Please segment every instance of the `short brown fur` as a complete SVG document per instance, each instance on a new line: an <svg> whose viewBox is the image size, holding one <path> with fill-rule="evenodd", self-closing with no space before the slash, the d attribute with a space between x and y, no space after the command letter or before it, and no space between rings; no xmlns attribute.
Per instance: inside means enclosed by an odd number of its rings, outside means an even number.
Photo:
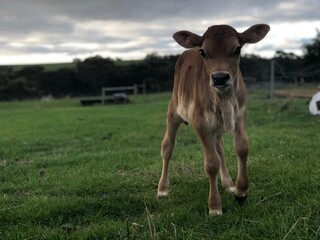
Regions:
<svg viewBox="0 0 320 240"><path fill-rule="evenodd" d="M270 29L268 25L260 24L251 27L243 33L239 33L229 25L217 25L209 27L202 37L187 31L176 32L173 37L182 46L188 49L179 58L176 64L172 97L168 107L167 118L167 129L162 144L161 154L163 161L162 172L158 187L158 196L168 196L169 188L168 168L174 147L177 130L182 122L188 122L193 126L202 145L205 160L204 165L209 178L210 186L208 205L210 215L222 215L222 205L217 182L217 175L220 170L222 186L229 191L233 192L240 203L246 198L248 190L247 160L248 152L248 140L246 130L246 114L245 110L246 94L246 89L239 66L239 57L235 52L246 43L255 43L263 39ZM227 131L233 131L234 141L234 150L238 157L238 172L235 187L230 177L225 164L223 152L223 140L222 135ZM217 79L223 83L215 84Z"/></svg>

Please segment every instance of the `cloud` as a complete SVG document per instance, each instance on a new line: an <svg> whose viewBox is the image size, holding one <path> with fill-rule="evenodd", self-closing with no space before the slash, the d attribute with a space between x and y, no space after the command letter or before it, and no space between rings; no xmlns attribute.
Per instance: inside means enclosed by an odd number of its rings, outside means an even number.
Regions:
<svg viewBox="0 0 320 240"><path fill-rule="evenodd" d="M273 0L264 1L248 0L239 1L229 0L220 1L216 0L200 0L196 1L186 0L163 0L159 1L151 0L67 0L51 0L12 0L1 3L0 14L1 18L0 25L0 65L15 59L27 59L28 54L37 55L37 61L57 61L59 54L63 60L99 54L108 57L136 58L141 57L151 52L157 52L161 54L176 54L184 50L172 41L172 34L179 30L186 29L202 35L209 25L218 24L228 24L233 26L240 32L245 30L251 25L263 22L271 25L271 31L261 43L248 46L246 51L251 52L262 50L263 55L271 57L278 48L293 49L297 52L301 52L298 48L304 42L300 39L314 38L316 26L320 26L320 2L316 0L287 0L283 1ZM51 59L45 56L56 56Z"/></svg>

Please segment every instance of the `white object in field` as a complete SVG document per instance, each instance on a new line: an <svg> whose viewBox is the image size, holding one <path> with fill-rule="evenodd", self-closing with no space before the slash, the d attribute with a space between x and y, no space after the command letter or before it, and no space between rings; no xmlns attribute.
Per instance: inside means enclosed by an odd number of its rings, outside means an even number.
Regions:
<svg viewBox="0 0 320 240"><path fill-rule="evenodd" d="M316 115L320 115L320 92L319 92L315 94L312 98L309 104L309 110L311 114Z"/></svg>

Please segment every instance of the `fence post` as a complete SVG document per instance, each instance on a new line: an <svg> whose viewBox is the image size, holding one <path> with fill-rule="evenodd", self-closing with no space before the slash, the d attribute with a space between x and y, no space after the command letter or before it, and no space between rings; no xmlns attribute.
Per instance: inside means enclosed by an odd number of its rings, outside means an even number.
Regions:
<svg viewBox="0 0 320 240"><path fill-rule="evenodd" d="M145 96L146 92L146 82L144 81L142 85L143 89L143 93Z"/></svg>
<svg viewBox="0 0 320 240"><path fill-rule="evenodd" d="M270 99L273 99L274 98L275 84L275 59L271 59L270 66Z"/></svg>
<svg viewBox="0 0 320 240"><path fill-rule="evenodd" d="M104 105L105 105L105 89L106 88L102 87L102 91L101 98L102 96L101 100L101 104Z"/></svg>
<svg viewBox="0 0 320 240"><path fill-rule="evenodd" d="M134 95L137 96L138 94L138 85L136 84L134 84Z"/></svg>

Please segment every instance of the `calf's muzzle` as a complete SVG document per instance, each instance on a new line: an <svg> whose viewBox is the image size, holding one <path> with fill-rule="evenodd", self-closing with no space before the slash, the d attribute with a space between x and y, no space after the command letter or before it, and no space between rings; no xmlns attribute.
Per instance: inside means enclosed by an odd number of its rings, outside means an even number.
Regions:
<svg viewBox="0 0 320 240"><path fill-rule="evenodd" d="M218 87L223 87L228 85L228 82L230 79L231 78L229 73L227 72L217 72L213 73L211 77L212 77L212 80L213 86Z"/></svg>

